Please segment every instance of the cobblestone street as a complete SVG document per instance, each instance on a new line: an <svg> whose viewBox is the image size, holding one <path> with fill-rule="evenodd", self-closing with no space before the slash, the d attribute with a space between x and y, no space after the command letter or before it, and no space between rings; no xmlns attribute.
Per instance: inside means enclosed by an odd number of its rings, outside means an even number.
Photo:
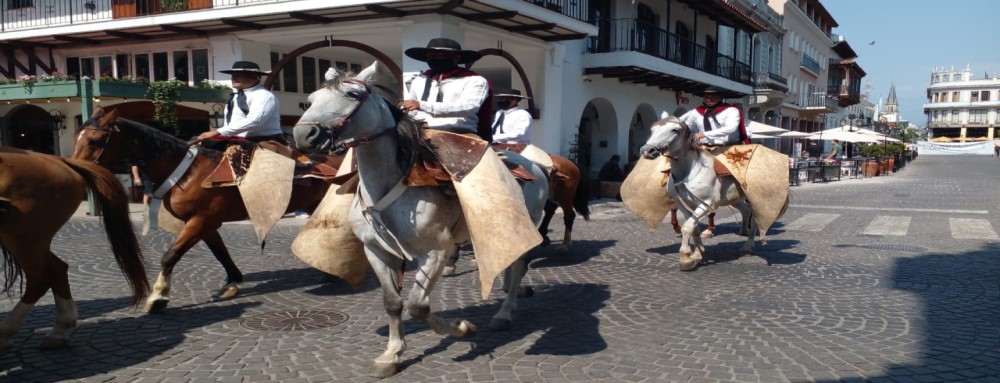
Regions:
<svg viewBox="0 0 1000 383"><path fill-rule="evenodd" d="M720 209L718 235L707 241L706 261L693 272L680 272L676 264L679 239L666 224L653 234L615 200L596 201L592 222L577 219L571 251L561 256L546 248L531 264L525 283L534 287L535 296L521 300L510 331L492 331L485 325L499 308L501 293L496 288L489 301L481 301L475 262L464 252L456 276L443 278L435 290L434 308L446 319L468 319L480 328L471 339L446 338L410 318L405 323L407 345L399 374L386 382L578 382L601 381L662 382L946 382L967 381L1000 382L1000 271L998 238L1000 195L1000 160L984 156L922 156L895 175L792 187L792 206L753 255L737 257L741 243L732 209ZM367 382L371 361L385 350L388 329L378 283L372 274L358 290L303 265L288 248L305 219L285 218L270 235L262 252L249 223L226 224L221 233L247 280L238 298L215 302L210 296L224 284L225 273L204 245L196 246L175 268L171 303L163 314L148 315L127 306L129 290L110 253L98 219L75 217L58 235L52 251L70 264L70 280L81 318L67 350L40 350L37 346L53 323L53 301L50 293L38 303L0 361L0 382L256 382ZM142 239L152 281L159 269L159 258L174 236L159 230ZM17 297L0 301L0 313L8 314ZM551 238L562 238L561 218L555 218ZM413 284L410 271L403 293Z"/></svg>

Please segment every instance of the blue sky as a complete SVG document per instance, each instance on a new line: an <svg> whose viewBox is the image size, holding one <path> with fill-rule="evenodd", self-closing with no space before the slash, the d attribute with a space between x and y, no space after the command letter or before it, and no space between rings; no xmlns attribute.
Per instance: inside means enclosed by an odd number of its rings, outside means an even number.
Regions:
<svg viewBox="0 0 1000 383"><path fill-rule="evenodd" d="M926 122L922 107L926 100L926 89L930 83L930 74L933 67L971 67L973 79L982 79L985 72L1000 74L1000 30L996 21L1000 15L1000 0L954 0L945 2L928 0L822 0L823 4L840 26L833 31L845 37L859 56L856 61L867 73L862 86L870 81L872 86L872 101L887 97L890 86L894 81L903 119L922 127Z"/></svg>

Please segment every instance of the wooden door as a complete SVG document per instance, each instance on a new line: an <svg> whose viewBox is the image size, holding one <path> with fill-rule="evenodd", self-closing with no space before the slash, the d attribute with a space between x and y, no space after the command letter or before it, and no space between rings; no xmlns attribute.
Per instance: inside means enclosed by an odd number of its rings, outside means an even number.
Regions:
<svg viewBox="0 0 1000 383"><path fill-rule="evenodd" d="M188 10L205 9L212 8L212 0L188 0Z"/></svg>
<svg viewBox="0 0 1000 383"><path fill-rule="evenodd" d="M113 19L126 18L134 17L137 15L136 8L136 0L113 0L112 5L112 11Z"/></svg>

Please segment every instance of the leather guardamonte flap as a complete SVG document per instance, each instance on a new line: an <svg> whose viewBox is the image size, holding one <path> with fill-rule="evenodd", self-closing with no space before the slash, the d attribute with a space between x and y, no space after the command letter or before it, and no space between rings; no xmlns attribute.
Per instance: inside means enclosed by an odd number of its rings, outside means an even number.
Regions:
<svg viewBox="0 0 1000 383"><path fill-rule="evenodd" d="M464 135L433 129L421 129L422 138L432 150L441 166L452 175L453 180L460 182L478 163L485 153L488 146L487 142L473 135Z"/></svg>

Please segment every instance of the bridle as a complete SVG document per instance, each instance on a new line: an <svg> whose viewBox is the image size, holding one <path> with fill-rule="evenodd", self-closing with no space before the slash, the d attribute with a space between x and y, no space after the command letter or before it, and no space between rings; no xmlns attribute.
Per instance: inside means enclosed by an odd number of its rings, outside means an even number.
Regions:
<svg viewBox="0 0 1000 383"><path fill-rule="evenodd" d="M372 87L369 83L352 78L345 78L340 82L360 85L364 87L364 92L356 101L356 105L344 117L332 124L328 125L315 121L301 121L296 125L311 125L325 131L333 137L337 137L337 131L347 125L354 116L361 108L373 92ZM351 140L343 143L336 148L330 149L346 149L355 147L369 143L381 137L385 136L395 131L388 129L368 136ZM325 141L320 147L327 146L329 143Z"/></svg>
<svg viewBox="0 0 1000 383"><path fill-rule="evenodd" d="M661 155L673 160L678 159L674 156L671 156L668 149L673 145L675 141L683 136L686 140L690 135L691 131L689 127L681 121L676 122L682 127L682 133L676 135L662 145L653 147L652 150L653 150Z"/></svg>
<svg viewBox="0 0 1000 383"><path fill-rule="evenodd" d="M101 146L97 156L94 161L95 163L100 165L102 163L100 161L104 151L110 142L110 140L112 133L119 130L116 124L112 126L114 127L108 128L100 127L97 122L95 118L89 125L84 127L83 130L91 130L101 132L106 132L107 134L105 139Z"/></svg>

